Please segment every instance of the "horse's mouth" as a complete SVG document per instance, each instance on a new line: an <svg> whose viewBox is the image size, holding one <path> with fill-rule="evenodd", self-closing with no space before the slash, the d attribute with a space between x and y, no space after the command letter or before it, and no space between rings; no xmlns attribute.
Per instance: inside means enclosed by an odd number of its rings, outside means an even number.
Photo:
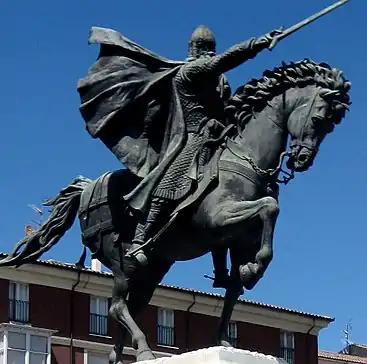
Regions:
<svg viewBox="0 0 367 364"><path fill-rule="evenodd" d="M302 172L306 171L312 166L314 158L314 154L310 149L303 147L297 152L299 153L292 153L292 154L287 162L287 167L292 170L296 172Z"/></svg>

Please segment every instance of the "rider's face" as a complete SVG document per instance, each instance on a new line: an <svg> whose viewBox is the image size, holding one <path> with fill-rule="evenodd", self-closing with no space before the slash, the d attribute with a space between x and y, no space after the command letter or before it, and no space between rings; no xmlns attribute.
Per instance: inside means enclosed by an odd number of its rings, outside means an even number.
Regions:
<svg viewBox="0 0 367 364"><path fill-rule="evenodd" d="M210 58L214 56L215 54L215 52L211 51L202 51L198 56L198 58Z"/></svg>

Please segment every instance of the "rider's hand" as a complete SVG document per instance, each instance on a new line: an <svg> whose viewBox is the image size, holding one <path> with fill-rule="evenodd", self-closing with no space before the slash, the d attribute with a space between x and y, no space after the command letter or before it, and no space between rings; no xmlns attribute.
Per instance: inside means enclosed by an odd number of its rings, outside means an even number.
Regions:
<svg viewBox="0 0 367 364"><path fill-rule="evenodd" d="M268 34L269 37L273 38L278 35L281 35L283 33L283 29L277 29L273 30L270 32Z"/></svg>
<svg viewBox="0 0 367 364"><path fill-rule="evenodd" d="M272 30L272 31L258 38L255 43L259 50L262 50L268 48L271 44L273 40L273 38L283 33L284 32L280 29L275 29L277 30Z"/></svg>

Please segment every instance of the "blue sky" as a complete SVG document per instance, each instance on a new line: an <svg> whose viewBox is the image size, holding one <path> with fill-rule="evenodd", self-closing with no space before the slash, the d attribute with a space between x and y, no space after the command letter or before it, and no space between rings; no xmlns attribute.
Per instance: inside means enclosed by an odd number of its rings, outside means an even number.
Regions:
<svg viewBox="0 0 367 364"><path fill-rule="evenodd" d="M96 57L99 47L87 45L88 31L93 25L113 28L146 47L170 59L185 59L188 38L195 27L203 23L209 25L216 35L219 52L249 37L256 36L282 25L289 26L331 4L329 0L297 1L297 7L294 0L254 1L233 0L229 2L203 0L179 2L165 0L105 1L39 1L3 0L0 15L0 29L2 36L0 101L1 105L1 144L0 214L2 232L0 250L7 251L23 236L24 226L36 217L27 204L39 204L44 198L53 196L78 173L94 179L108 170L121 168L120 164L101 142L91 139L84 128L84 123L78 111L79 99L76 89L77 80L84 76ZM365 139L367 129L364 110L367 76L361 69L366 66L366 24L367 4L366 0L353 0L348 4L283 41L271 52L266 51L255 59L228 74L232 88L244 83L250 78L260 76L264 69L279 65L281 61L299 60L305 58L328 62L334 67L342 69L353 84L351 113L324 143L312 169L296 178L290 185L281 188L281 211L275 233L275 257L265 277L254 290L245 294L247 298L291 308L333 316L337 321L320 335L320 348L330 350L340 350L343 327L351 317L353 323L352 340L367 343L366 290L367 264L367 246L364 231L367 200L365 190L367 149ZM163 281L167 283L211 291L211 283L202 276L212 272L210 256L193 261L177 264ZM81 251L79 226L76 222L70 233L44 257L74 262Z"/></svg>

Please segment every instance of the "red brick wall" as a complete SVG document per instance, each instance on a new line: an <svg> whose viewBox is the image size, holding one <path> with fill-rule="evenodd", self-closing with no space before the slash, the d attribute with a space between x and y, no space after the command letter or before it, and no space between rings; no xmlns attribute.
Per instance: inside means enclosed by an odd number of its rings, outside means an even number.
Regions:
<svg viewBox="0 0 367 364"><path fill-rule="evenodd" d="M70 361L70 349L68 346L52 345L51 352L51 364L71 364Z"/></svg>
<svg viewBox="0 0 367 364"><path fill-rule="evenodd" d="M80 348L75 348L73 349L73 353L75 360L75 362L70 364L84 364L84 349Z"/></svg>
<svg viewBox="0 0 367 364"><path fill-rule="evenodd" d="M157 319L158 312L157 307L150 305L137 316L136 321L139 326L145 334L149 345L153 348L153 350L157 347L156 342L157 344L157 323L158 317ZM127 345L131 347L131 340L129 337Z"/></svg>
<svg viewBox="0 0 367 364"><path fill-rule="evenodd" d="M190 312L180 311L175 311L174 321L175 323L175 330L174 334L175 340L175 346L179 348L179 352L185 352L187 348L188 345L190 345L190 339L187 334L187 333L191 331L190 328L191 322L193 322L193 318L191 313Z"/></svg>
<svg viewBox="0 0 367 364"><path fill-rule="evenodd" d="M8 308L9 286L9 282L8 280L0 279L0 323L3 322L7 322L8 320Z"/></svg>
<svg viewBox="0 0 367 364"><path fill-rule="evenodd" d="M200 348L204 348L212 346L215 342L218 325L218 318L211 316L206 316L195 313L190 313L188 325L187 338L187 345L189 350L196 350ZM178 329L175 330L178 332Z"/></svg>
<svg viewBox="0 0 367 364"><path fill-rule="evenodd" d="M34 285L31 284L29 288L29 297L30 305L29 307L31 324L36 327L47 328L58 330L57 334L55 335L68 337L70 333L70 291L57 288Z"/></svg>
<svg viewBox="0 0 367 364"><path fill-rule="evenodd" d="M84 349L80 348L75 348L75 347L72 349L73 355L71 359L70 355L70 346L52 345L51 356L51 364L84 364Z"/></svg>
<svg viewBox="0 0 367 364"><path fill-rule="evenodd" d="M59 330L55 335L69 337L71 330L73 330L74 338L88 340L89 338L89 295L83 293L56 288L37 285L30 285L29 291L30 307L30 314L31 322L33 326L49 328ZM73 294L73 305L70 307L71 294ZM71 324L71 313L73 317Z"/></svg>
<svg viewBox="0 0 367 364"><path fill-rule="evenodd" d="M200 348L213 346L215 344L219 321L217 317L200 315L195 313L189 313L182 311L175 311L175 325L177 329L175 331L175 345L180 349L172 352L184 352L187 350L196 350ZM238 347L244 349L262 352L266 354L280 356L280 329L238 322ZM159 350L159 346L156 348Z"/></svg>
<svg viewBox="0 0 367 364"><path fill-rule="evenodd" d="M74 338L76 339L89 340L89 326L90 304L90 295L78 292L73 292L74 297L73 314L74 318L73 323L73 327Z"/></svg>
<svg viewBox="0 0 367 364"><path fill-rule="evenodd" d="M318 341L317 336L313 335L309 335L301 333L295 333L295 364L318 364Z"/></svg>
<svg viewBox="0 0 367 364"><path fill-rule="evenodd" d="M240 348L264 353L264 354L278 356L280 355L280 330L276 328L269 327L263 326L240 322L236 325L238 325L238 345Z"/></svg>
<svg viewBox="0 0 367 364"><path fill-rule="evenodd" d="M37 285L30 285L29 291L30 299L30 312L31 324L36 327L43 327L58 330L56 335L68 337L72 329L75 339L101 342L108 344L113 344L111 338L89 335L89 316L90 298L88 294L74 292L72 309L70 305L71 291L56 288ZM157 307L149 306L137 317L137 323L145 333L148 341L153 350L166 351L173 353L178 353L211 346L215 343L218 326L218 318L180 311L175 311L175 345L179 349L170 349L157 345ZM280 329L245 323L238 323L238 346L243 349L257 351L276 356L280 355ZM295 364L317 364L317 336L295 333ZM0 278L0 322L8 322L8 281ZM60 347L54 346L53 351L54 364L69 364L61 359L66 357L70 358L68 347ZM109 327L108 332L109 336L114 336L116 326L113 320L109 319ZM76 361L83 353L76 351L75 355ZM131 346L131 340L129 336L125 345ZM71 314L74 316L72 327L70 325Z"/></svg>

